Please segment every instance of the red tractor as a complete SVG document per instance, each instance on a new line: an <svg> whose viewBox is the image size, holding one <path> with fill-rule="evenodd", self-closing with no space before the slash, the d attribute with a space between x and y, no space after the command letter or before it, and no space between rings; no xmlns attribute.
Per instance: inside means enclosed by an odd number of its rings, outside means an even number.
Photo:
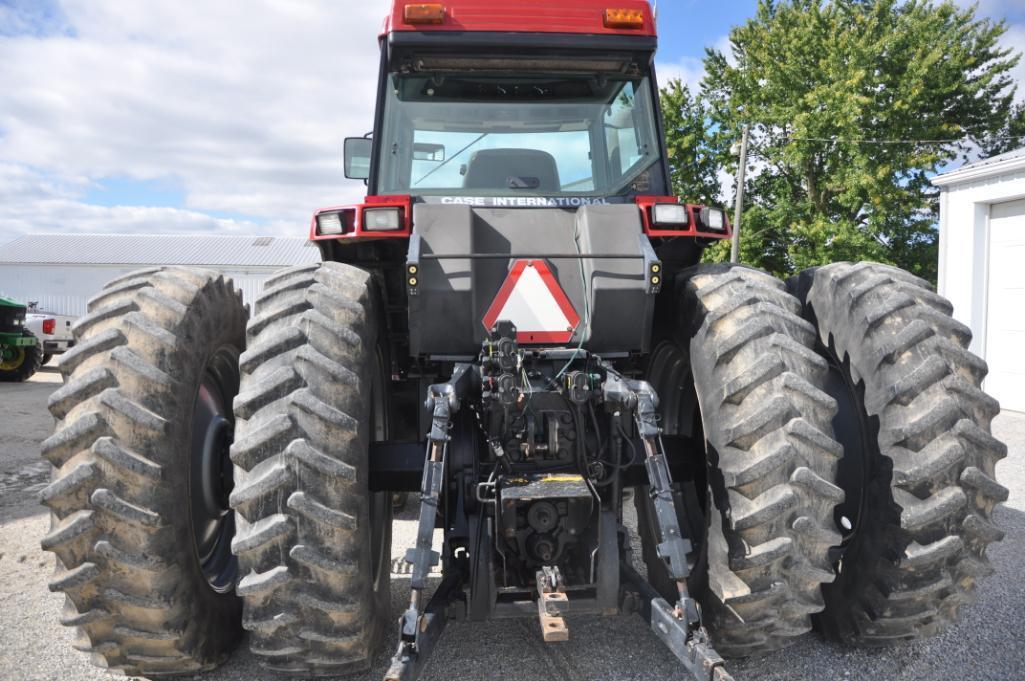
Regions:
<svg viewBox="0 0 1025 681"><path fill-rule="evenodd" d="M535 617L546 642L567 639L566 614L639 613L694 679L728 679L722 659L778 649L813 628L840 641L873 646L933 634L951 622L988 568L984 549L1002 535L989 518L1007 492L993 477L1006 448L989 434L998 404L979 389L987 366L967 351L969 332L926 282L888 265L839 263L812 269L785 283L747 266L698 265L704 247L732 233L723 210L683 204L672 195L654 71L656 24L645 0L557 0L396 2L381 34L380 85L373 135L346 140L345 172L368 183L365 203L317 211L310 231L324 262L283 271L269 279L251 314L230 282L213 272L163 267L134 272L107 284L75 327L76 345L60 361L65 383L49 400L58 424L41 451L57 470L42 496L54 521L42 544L59 559L51 588L69 596L63 618L99 663L137 675L195 673L222 663L247 629L253 651L269 669L301 676L336 675L368 668L380 638L397 625L398 647L386 679L415 680L450 618ZM417 541L404 555L411 576L409 605L396 622L390 607L392 497L399 492L419 492ZM636 517L644 555L632 557L626 525Z"/></svg>

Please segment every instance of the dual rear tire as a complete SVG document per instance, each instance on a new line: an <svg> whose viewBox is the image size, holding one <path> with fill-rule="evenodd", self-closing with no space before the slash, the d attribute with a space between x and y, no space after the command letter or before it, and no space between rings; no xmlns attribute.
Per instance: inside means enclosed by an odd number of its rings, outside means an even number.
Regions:
<svg viewBox="0 0 1025 681"><path fill-rule="evenodd" d="M251 632L251 649L268 669L305 676L341 675L368 668L390 608L391 495L368 492L368 449L370 441L387 437L386 363L379 332L380 308L371 274L348 265L328 262L284 271L268 280L248 329L248 348L241 358L242 386L234 405L238 424L231 456L236 466L236 487L230 498L240 523L233 545L243 575L237 589L244 603L243 625Z"/></svg>
<svg viewBox="0 0 1025 681"><path fill-rule="evenodd" d="M378 336L380 310L370 274L345 265L326 263L283 271L270 280L246 331L248 313L232 283L213 272L180 268L144 269L113 281L89 303L89 313L75 324L76 346L60 360L65 382L51 397L48 406L58 421L55 433L42 444L42 455L54 465L53 482L40 494L53 519L41 547L57 555L57 571L49 587L68 596L62 622L78 630L76 645L99 665L146 677L195 673L216 667L237 647L244 626L252 632L252 649L269 668L310 676L345 673L366 667L389 607L391 503L388 495L368 492L367 454L369 442L385 434L385 369Z"/></svg>
<svg viewBox="0 0 1025 681"><path fill-rule="evenodd" d="M744 266L699 266L681 275L677 317L685 322L652 355L648 377L662 397L662 419L668 431L704 445L707 462L706 536L693 580L719 651L737 657L784 647L813 626L828 637L848 644L879 645L936 634L947 627L989 568L984 549L1003 534L990 520L995 504L1007 498L1007 491L994 480L994 465L1007 451L989 432L998 404L979 389L986 364L968 351L969 330L951 318L951 305L921 280L891 266L839 263L803 272L786 284ZM653 545L648 499L636 496L648 574L668 597L674 593Z"/></svg>
<svg viewBox="0 0 1025 681"><path fill-rule="evenodd" d="M1004 535L991 518L996 503L1006 500L1009 492L995 480L995 463L1006 455L1006 446L991 436L991 419L1000 412L998 403L979 388L987 370L985 362L969 352L970 330L951 317L952 305L922 280L896 268L872 263L838 263L802 272L788 286L803 303L804 315L818 327L817 350L830 364L826 389L841 405L833 426L845 450L838 481L847 498L836 510L836 521L845 534L837 579L823 588L827 609L816 617L819 629L834 640L873 646L934 635L944 630L970 598L978 579L991 573L985 554L986 547Z"/></svg>
<svg viewBox="0 0 1025 681"><path fill-rule="evenodd" d="M94 663L131 674L152 676L199 672L222 663L241 638L241 602L231 589L236 573L230 551L231 511L227 504L228 436L232 427L231 400L238 388L238 357L244 346L246 311L231 283L213 272L179 268L158 268L135 272L111 282L89 302L89 312L74 325L77 345L60 359L64 384L50 396L49 409L58 420L54 434L42 443L42 456L54 465L52 481L39 495L51 513L51 527L41 546L56 555L57 569L48 587L67 596L61 623L77 629L76 648L92 654Z"/></svg>

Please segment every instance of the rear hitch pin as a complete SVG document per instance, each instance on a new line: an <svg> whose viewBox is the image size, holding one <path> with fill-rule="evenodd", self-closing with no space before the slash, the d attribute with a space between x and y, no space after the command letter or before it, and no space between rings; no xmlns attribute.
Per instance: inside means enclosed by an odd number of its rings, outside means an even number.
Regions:
<svg viewBox="0 0 1025 681"><path fill-rule="evenodd" d="M564 589L563 580L558 567L550 566L544 566L536 575L538 598L538 606L539 620L543 638L546 643L569 641L569 631L564 619L569 609L569 601Z"/></svg>

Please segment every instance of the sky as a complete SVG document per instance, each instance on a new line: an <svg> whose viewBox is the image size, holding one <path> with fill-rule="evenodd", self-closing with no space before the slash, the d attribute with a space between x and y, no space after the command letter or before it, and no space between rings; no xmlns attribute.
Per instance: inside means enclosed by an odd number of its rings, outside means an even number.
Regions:
<svg viewBox="0 0 1025 681"><path fill-rule="evenodd" d="M361 200L364 185L343 179L342 142L346 136L361 136L372 128L378 55L376 37L390 0L0 0L0 244L27 233L177 233L305 235L313 209ZM705 46L725 48L730 27L744 21L754 11L755 0L659 0L659 81L679 77L694 85L701 80ZM980 14L1009 21L1005 44L1025 51L1025 0L980 0ZM1025 84L1025 63L1016 75Z"/></svg>

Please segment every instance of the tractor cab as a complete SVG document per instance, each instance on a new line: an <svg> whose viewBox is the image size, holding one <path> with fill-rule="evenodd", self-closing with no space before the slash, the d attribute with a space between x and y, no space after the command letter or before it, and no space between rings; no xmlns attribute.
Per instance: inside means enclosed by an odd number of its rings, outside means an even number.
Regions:
<svg viewBox="0 0 1025 681"><path fill-rule="evenodd" d="M621 45L619 36L583 34L550 41L537 41L538 33L494 32L453 35L451 31L424 32L393 30L382 41L383 57L378 124L373 142L350 142L350 176L367 180L371 194L410 195L431 203L485 197L498 206L579 205L599 201L630 201L639 194L668 194L667 171L660 135L657 96L651 66L656 39L639 35L635 44Z"/></svg>
<svg viewBox="0 0 1025 681"><path fill-rule="evenodd" d="M656 299L665 275L661 269L693 265L708 240L729 236L723 212L683 205L672 194L653 63L657 42L653 13L647 1L633 0L611 7L597 1L492 3L458 0L442 4L396 2L381 34L380 80L373 134L345 140L346 176L366 181L368 196L364 205L332 208L317 212L310 231L326 259L365 263L365 257L399 261L402 269L388 276L396 295L408 298L408 344L394 349L393 356L422 358L475 356L491 330L496 306L517 327L519 343L576 346L598 353L648 353ZM504 305L515 288L517 271L538 272L548 285L520 295L524 305Z"/></svg>

